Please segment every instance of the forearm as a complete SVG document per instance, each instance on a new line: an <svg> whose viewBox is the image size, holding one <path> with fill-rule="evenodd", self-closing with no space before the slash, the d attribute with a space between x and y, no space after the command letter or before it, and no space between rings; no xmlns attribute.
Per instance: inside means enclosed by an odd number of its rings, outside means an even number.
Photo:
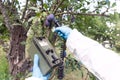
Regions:
<svg viewBox="0 0 120 80"><path fill-rule="evenodd" d="M120 63L120 59L119 55L110 50L104 48L102 45L95 41L91 39L84 36L76 30L73 30L70 34L67 40L66 44L69 49L74 55L79 62L80 60L82 64L86 66L85 67L97 77L102 80L120 80L120 79L119 75L116 75L119 74L120 74L120 69L119 71ZM114 64L115 66L112 65ZM116 74L113 73L118 73Z"/></svg>

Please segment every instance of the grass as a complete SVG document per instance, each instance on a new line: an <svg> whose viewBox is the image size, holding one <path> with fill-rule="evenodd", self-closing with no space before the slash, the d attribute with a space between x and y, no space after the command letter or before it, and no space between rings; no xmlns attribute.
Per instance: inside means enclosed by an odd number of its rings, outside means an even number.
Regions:
<svg viewBox="0 0 120 80"><path fill-rule="evenodd" d="M9 74L8 71L8 64L7 59L6 56L5 58L6 54L4 51L2 46L0 44L0 80L10 80Z"/></svg>

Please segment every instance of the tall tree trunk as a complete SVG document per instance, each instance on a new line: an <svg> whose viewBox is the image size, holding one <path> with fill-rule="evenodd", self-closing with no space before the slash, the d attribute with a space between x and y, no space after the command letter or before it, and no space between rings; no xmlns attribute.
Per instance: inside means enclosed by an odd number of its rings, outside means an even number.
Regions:
<svg viewBox="0 0 120 80"><path fill-rule="evenodd" d="M26 37L27 34L23 26L22 28L22 25L13 25L13 27L10 31L10 39L11 37L10 42L10 50L8 54L9 65L10 73L14 76L15 76L19 73L20 73L22 69L20 69L24 66L22 64L21 66L21 61L22 63L25 59L25 44L22 44L26 42L27 35Z"/></svg>

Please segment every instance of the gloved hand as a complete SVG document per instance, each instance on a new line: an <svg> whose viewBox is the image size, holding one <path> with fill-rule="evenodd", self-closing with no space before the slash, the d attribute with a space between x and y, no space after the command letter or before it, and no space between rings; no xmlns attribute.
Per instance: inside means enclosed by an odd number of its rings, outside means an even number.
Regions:
<svg viewBox="0 0 120 80"><path fill-rule="evenodd" d="M66 40L67 39L69 35L72 30L72 29L66 26L61 26L63 27L57 27L54 32L57 32L58 35Z"/></svg>
<svg viewBox="0 0 120 80"><path fill-rule="evenodd" d="M46 75L48 76L43 76L38 65L39 61L39 58L37 54L34 55L34 59L33 70L32 77L30 77L24 80L48 80L48 79L50 76L50 74Z"/></svg>

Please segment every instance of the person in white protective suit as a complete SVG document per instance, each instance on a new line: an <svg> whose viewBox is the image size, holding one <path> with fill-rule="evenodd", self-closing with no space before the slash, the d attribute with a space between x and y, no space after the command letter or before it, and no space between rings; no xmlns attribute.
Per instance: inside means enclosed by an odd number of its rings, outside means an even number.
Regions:
<svg viewBox="0 0 120 80"><path fill-rule="evenodd" d="M89 38L83 35L75 29L72 30L71 28L64 26L60 27L57 27L55 30L55 32L57 32L59 36L60 36L65 39L66 39L66 45L68 49L72 52L76 59L82 63L90 72L100 80L120 80L120 58L119 54L114 52L111 50L105 48L100 44L96 41ZM40 80L44 80L46 79L40 78L38 79ZM38 80L36 79L35 79L33 80ZM48 79L48 76L47 77Z"/></svg>

